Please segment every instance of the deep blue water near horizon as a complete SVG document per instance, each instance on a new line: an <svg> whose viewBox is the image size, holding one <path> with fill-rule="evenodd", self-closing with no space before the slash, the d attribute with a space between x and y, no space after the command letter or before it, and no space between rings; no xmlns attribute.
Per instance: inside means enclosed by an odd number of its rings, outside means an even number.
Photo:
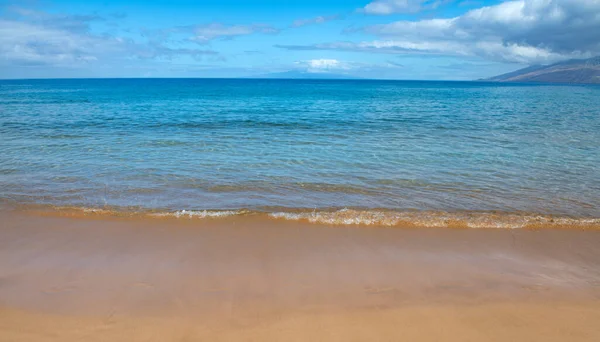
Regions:
<svg viewBox="0 0 600 342"><path fill-rule="evenodd" d="M485 211L528 212L600 218L600 86L526 85L469 82L212 79L69 79L0 81L0 199L28 203L98 207L108 206L174 210L184 209L353 208L383 208L397 210Z"/></svg>

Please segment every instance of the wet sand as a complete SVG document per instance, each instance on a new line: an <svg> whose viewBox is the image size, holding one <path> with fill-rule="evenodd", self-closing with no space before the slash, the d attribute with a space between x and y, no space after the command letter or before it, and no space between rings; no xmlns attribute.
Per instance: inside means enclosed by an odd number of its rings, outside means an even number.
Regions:
<svg viewBox="0 0 600 342"><path fill-rule="evenodd" d="M197 220L95 217L61 217L2 210L0 214L0 341L345 341L510 341L600 341L600 248L600 230L566 229L471 229L332 226L248 217Z"/></svg>

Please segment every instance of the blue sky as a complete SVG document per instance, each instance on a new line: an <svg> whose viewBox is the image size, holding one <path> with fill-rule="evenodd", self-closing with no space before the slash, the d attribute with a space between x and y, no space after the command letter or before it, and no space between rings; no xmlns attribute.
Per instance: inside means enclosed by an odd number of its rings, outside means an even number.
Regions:
<svg viewBox="0 0 600 342"><path fill-rule="evenodd" d="M258 0L86 0L0 0L0 78L95 77L251 77L277 72L333 73L366 78L466 80L492 76L534 64L546 64L566 59L591 57L600 53L600 0L520 0L510 1L488 0L315 0L293 1Z"/></svg>

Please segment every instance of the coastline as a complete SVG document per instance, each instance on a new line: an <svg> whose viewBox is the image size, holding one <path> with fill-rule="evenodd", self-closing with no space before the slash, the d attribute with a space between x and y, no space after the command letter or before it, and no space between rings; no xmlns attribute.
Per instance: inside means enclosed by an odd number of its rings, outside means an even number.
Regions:
<svg viewBox="0 0 600 342"><path fill-rule="evenodd" d="M20 203L5 201L0 203L0 210L8 210L42 216L96 219L103 219L186 220L196 221L237 218L241 220L264 221L297 222L331 226L393 227L402 229L411 228L495 229L571 229L600 230L600 217L592 216L570 216L559 213L554 214L512 211L464 211L418 210L396 210L385 208L350 208L346 207L308 208L266 207L253 209L241 208L213 209L184 209L180 210L133 207L104 206L100 207L72 206L61 206L46 204Z"/></svg>
<svg viewBox="0 0 600 342"><path fill-rule="evenodd" d="M600 317L600 233L596 230L572 229L455 229L435 228L401 229L392 226L373 229L352 225L340 226L270 219L258 216L236 216L204 220L92 215L66 216L3 209L0 216L0 341L143 340L171 341L192 340L388 340L409 339L417 341L450 340L492 340L596 341L600 336L594 324Z"/></svg>

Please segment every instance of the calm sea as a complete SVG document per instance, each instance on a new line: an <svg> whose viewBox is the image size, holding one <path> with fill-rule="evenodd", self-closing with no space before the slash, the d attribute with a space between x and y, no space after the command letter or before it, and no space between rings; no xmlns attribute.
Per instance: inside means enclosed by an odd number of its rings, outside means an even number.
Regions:
<svg viewBox="0 0 600 342"><path fill-rule="evenodd" d="M330 212L346 208L345 217L361 212L476 212L531 213L577 217L600 217L600 86L523 85L465 82L269 80L229 79L108 79L104 80L34 80L0 81L0 200L18 203L95 208L108 207L170 212L244 209L281 215L306 211Z"/></svg>

